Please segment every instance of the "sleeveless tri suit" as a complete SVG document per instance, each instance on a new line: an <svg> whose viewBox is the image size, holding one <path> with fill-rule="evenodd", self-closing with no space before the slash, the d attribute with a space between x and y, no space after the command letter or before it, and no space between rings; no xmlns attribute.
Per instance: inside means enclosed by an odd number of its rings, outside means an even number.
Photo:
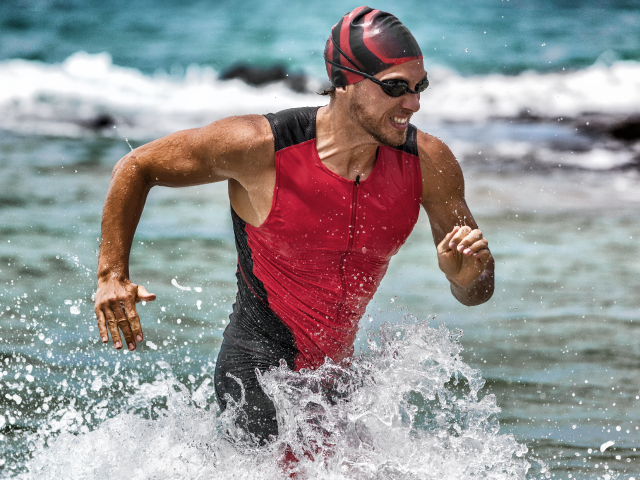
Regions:
<svg viewBox="0 0 640 480"><path fill-rule="evenodd" d="M246 416L243 427L263 442L271 435L278 435L274 405L258 384L255 370L265 371L285 360L290 369L317 368L328 358L338 362L352 355L359 321L386 271L390 260L410 234L418 218L422 193L422 186L415 127L409 124L406 143L398 147L380 146L373 172L364 180L348 180L332 172L321 162L316 147L315 128L317 107L287 110L266 116L274 133L276 180L270 214L260 227L250 226L231 210L238 255L237 279L238 291L216 366L215 379L216 395L223 410L231 398L238 405L244 394Z"/></svg>

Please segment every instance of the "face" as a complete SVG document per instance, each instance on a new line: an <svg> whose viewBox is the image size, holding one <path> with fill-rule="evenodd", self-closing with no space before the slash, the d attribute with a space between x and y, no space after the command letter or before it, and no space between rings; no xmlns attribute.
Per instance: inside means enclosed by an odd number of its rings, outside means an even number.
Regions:
<svg viewBox="0 0 640 480"><path fill-rule="evenodd" d="M410 118L420 107L420 94L414 94L406 93L399 97L392 97L386 94L379 85L367 79L349 86L348 106L351 117L368 134L381 144L392 146L402 145L406 140L407 130ZM411 89L426 76L422 59L404 63L381 72L375 76L381 80L397 79L406 81Z"/></svg>

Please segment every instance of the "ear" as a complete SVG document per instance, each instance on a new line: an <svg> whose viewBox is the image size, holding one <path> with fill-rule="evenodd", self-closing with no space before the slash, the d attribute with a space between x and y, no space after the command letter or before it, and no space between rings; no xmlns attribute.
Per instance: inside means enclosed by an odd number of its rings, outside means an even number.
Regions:
<svg viewBox="0 0 640 480"><path fill-rule="evenodd" d="M339 98L346 99L353 94L356 89L355 84L351 84L344 86L340 87L336 87L335 94L336 92L336 99L341 99Z"/></svg>

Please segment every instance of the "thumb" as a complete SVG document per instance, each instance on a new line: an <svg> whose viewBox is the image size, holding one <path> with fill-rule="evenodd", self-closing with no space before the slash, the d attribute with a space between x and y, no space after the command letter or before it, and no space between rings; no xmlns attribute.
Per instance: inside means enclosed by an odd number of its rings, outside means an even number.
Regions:
<svg viewBox="0 0 640 480"><path fill-rule="evenodd" d="M149 302L154 300L156 299L156 295L148 292L144 286L139 285L137 288L137 296L136 301L145 301Z"/></svg>
<svg viewBox="0 0 640 480"><path fill-rule="evenodd" d="M451 232L447 233L440 243L438 244L437 248L437 252L440 254L444 253L450 250L449 244L451 240L460 227L456 226Z"/></svg>

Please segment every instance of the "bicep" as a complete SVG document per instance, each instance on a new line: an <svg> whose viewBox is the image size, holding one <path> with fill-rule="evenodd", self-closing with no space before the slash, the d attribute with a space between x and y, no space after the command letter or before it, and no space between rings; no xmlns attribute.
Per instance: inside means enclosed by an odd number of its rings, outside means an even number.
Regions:
<svg viewBox="0 0 640 480"><path fill-rule="evenodd" d="M444 143L433 137L423 134L422 142L418 143L420 147L421 170L423 183L423 195L422 205L428 215L435 244L438 245L446 235L456 226L468 226L475 229L477 225L470 211L465 199L463 174L459 164L452 153Z"/></svg>
<svg viewBox="0 0 640 480"><path fill-rule="evenodd" d="M137 148L120 162L122 168L138 169L146 178L149 185L162 185L172 187L179 187L209 183L240 177L244 171L251 167L250 163L258 161L269 132L265 128L266 118L255 116L226 118L203 127L176 132Z"/></svg>

